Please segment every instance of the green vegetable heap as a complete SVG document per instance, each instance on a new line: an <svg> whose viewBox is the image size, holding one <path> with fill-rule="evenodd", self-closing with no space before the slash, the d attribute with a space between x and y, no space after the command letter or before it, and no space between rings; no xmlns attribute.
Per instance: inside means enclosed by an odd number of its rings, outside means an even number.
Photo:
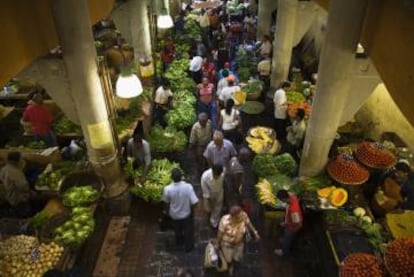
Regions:
<svg viewBox="0 0 414 277"><path fill-rule="evenodd" d="M63 199L62 201L63 205L69 207L82 206L90 204L96 201L99 197L99 192L90 185L87 185L83 186L77 186L67 189L63 195Z"/></svg>
<svg viewBox="0 0 414 277"><path fill-rule="evenodd" d="M37 181L36 179L36 184L39 186L43 187L47 187L53 190L57 190L59 187L59 183L61 179L72 171L75 165L73 162L62 161L55 165L54 166L53 170L49 172L44 172L39 175Z"/></svg>
<svg viewBox="0 0 414 277"><path fill-rule="evenodd" d="M297 168L296 162L295 161L290 154L286 153L283 154L279 155L278 155L273 158L273 161L278 169L279 173L285 174L289 176L294 176L296 172Z"/></svg>
<svg viewBox="0 0 414 277"><path fill-rule="evenodd" d="M151 130L148 137L148 141L153 151L165 153L166 152L183 151L187 144L187 138L184 132L178 131L174 128L169 126L165 128L165 129L158 125L155 125Z"/></svg>
<svg viewBox="0 0 414 277"><path fill-rule="evenodd" d="M151 168L148 173L145 181L143 185L137 182L143 172L142 167L134 172L130 172L131 176L135 176L134 177L136 181L134 186L130 189L131 193L147 201L160 202L162 196L163 188L172 182L171 175L171 171L175 168L179 168L179 164L165 159L159 160L153 160L151 164ZM128 162L130 163L128 171L131 171L132 167L132 162Z"/></svg>
<svg viewBox="0 0 414 277"><path fill-rule="evenodd" d="M178 107L174 109L173 109L167 113L166 118L168 125L179 130L192 126L196 119L196 115L195 110L193 105L189 104L183 104Z"/></svg>
<svg viewBox="0 0 414 277"><path fill-rule="evenodd" d="M299 92L293 91L289 91L286 93L287 101L290 103L302 103L306 100L303 94Z"/></svg>
<svg viewBox="0 0 414 277"><path fill-rule="evenodd" d="M291 176L295 176L297 166L295 161L288 152L280 155L274 156L270 154L259 154L254 157L252 166L254 171L258 176L262 177L266 177L274 175L279 173Z"/></svg>
<svg viewBox="0 0 414 277"><path fill-rule="evenodd" d="M198 37L201 33L201 28L198 22L191 16L187 16L185 20L184 31L184 33L190 37L190 38L194 38Z"/></svg>
<svg viewBox="0 0 414 277"><path fill-rule="evenodd" d="M74 123L66 117L62 117L59 121L58 120L54 126L54 129L57 134L67 134L69 133L82 134L82 131L80 126Z"/></svg>
<svg viewBox="0 0 414 277"><path fill-rule="evenodd" d="M94 229L95 224L93 216L93 211L91 208L79 207L73 207L70 219L60 226L54 230L54 240L63 246L80 247L92 233Z"/></svg>

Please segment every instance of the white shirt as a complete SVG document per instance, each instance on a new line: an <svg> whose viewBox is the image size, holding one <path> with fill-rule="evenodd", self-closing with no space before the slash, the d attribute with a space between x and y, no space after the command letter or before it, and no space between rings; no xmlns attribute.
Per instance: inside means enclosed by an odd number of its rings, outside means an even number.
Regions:
<svg viewBox="0 0 414 277"><path fill-rule="evenodd" d="M156 90L155 95L154 103L155 101L155 103L163 105L168 104L168 98L173 96L173 94L170 89L166 90L161 86Z"/></svg>
<svg viewBox="0 0 414 277"><path fill-rule="evenodd" d="M203 61L203 58L200 56L194 56L190 63L189 70L193 72L197 72L201 69Z"/></svg>
<svg viewBox="0 0 414 277"><path fill-rule="evenodd" d="M186 219L191 213L191 206L198 203L198 199L191 184L182 181L175 183L173 183L165 187L163 191L162 201L169 203L169 214L173 220Z"/></svg>
<svg viewBox="0 0 414 277"><path fill-rule="evenodd" d="M222 78L222 80L221 78L217 85L217 89L216 93L219 98L221 93L223 89L223 88L228 87L228 82L226 78Z"/></svg>
<svg viewBox="0 0 414 277"><path fill-rule="evenodd" d="M286 92L281 88L277 90L276 91L273 98L274 106L274 115L276 119L286 119L287 117L286 110L287 112L287 103Z"/></svg>
<svg viewBox="0 0 414 277"><path fill-rule="evenodd" d="M130 138L127 143L127 152L128 156L138 160L142 163L143 161L146 166L150 165L151 161L151 155L149 143L145 140L142 140L142 147L138 149L135 147L134 143L133 138Z"/></svg>
<svg viewBox="0 0 414 277"><path fill-rule="evenodd" d="M237 116L239 115L239 111L233 108L229 116L224 109L222 109L220 113L222 118L222 129L225 130L225 131L234 129L238 124L238 120L236 120Z"/></svg>
<svg viewBox="0 0 414 277"><path fill-rule="evenodd" d="M219 99L224 102L225 102L230 99L232 99L235 93L241 90L239 86L230 86L232 87L227 86L222 89L220 95L219 94Z"/></svg>
<svg viewBox="0 0 414 277"><path fill-rule="evenodd" d="M223 194L223 188L224 176L223 172L216 180L213 176L213 172L212 169L205 170L201 177L201 186L203 194L203 198L211 198Z"/></svg>

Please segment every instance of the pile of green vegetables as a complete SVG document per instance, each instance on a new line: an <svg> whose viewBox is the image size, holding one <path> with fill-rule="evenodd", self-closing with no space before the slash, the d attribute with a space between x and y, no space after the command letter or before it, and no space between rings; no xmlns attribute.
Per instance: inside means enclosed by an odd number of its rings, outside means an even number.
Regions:
<svg viewBox="0 0 414 277"><path fill-rule="evenodd" d="M178 90L174 92L173 99L173 104L174 108L178 108L179 107L182 105L194 105L196 102L196 98L194 95L194 94L187 90Z"/></svg>
<svg viewBox="0 0 414 277"><path fill-rule="evenodd" d="M148 141L153 151L165 153L166 152L183 151L187 144L187 138L184 132L175 130L175 128L168 126L164 129L159 125L155 125L151 130L148 137Z"/></svg>
<svg viewBox="0 0 414 277"><path fill-rule="evenodd" d="M90 185L84 185L82 186L75 186L70 188L65 191L63 195L62 200L63 205L68 207L83 206L88 205L94 202L99 198L100 194L99 192Z"/></svg>
<svg viewBox="0 0 414 277"><path fill-rule="evenodd" d="M246 94L251 94L256 92L258 91L262 91L263 87L263 81L257 79L253 79L248 82L247 85L246 85L242 87L242 91L248 93Z"/></svg>
<svg viewBox="0 0 414 277"><path fill-rule="evenodd" d="M165 186L166 186L172 182L171 175L171 171L175 168L179 168L179 164L165 159L159 160L153 160L151 164L151 168L147 174L145 182L142 184L138 181L141 176L143 172L143 168L139 168L138 170L131 172L132 166L132 162L129 162L130 165L126 165L129 167L129 174L135 178L135 185L129 190L132 194L141 198L146 201L160 202L162 197L162 193Z"/></svg>
<svg viewBox="0 0 414 277"><path fill-rule="evenodd" d="M78 134L78 135L82 134L82 131L80 126L74 123L66 117L65 116L63 117L55 123L53 128L57 134L66 134L71 133Z"/></svg>
<svg viewBox="0 0 414 277"><path fill-rule="evenodd" d="M25 146L25 148L28 148L38 150L47 148L47 146L45 142L43 141L32 141L28 143Z"/></svg>
<svg viewBox="0 0 414 277"><path fill-rule="evenodd" d="M189 68L190 63L189 59L175 59L170 65L165 74L165 77L168 79L179 79L186 76L186 72Z"/></svg>
<svg viewBox="0 0 414 277"><path fill-rule="evenodd" d="M196 89L196 84L192 79L187 76L183 77L184 78L174 80L170 80L171 88L174 94L178 91L186 91L190 93L193 93Z"/></svg>
<svg viewBox="0 0 414 277"><path fill-rule="evenodd" d="M53 166L53 169L50 171L45 171L41 173L36 181L36 185L39 186L43 187L47 187L53 190L58 190L59 188L59 183L62 178L73 171L75 164L74 162L66 161L62 161Z"/></svg>
<svg viewBox="0 0 414 277"><path fill-rule="evenodd" d="M244 7L243 3L239 3L239 1L237 0L231 0L227 2L227 10L229 14L234 14L241 15L244 9Z"/></svg>
<svg viewBox="0 0 414 277"><path fill-rule="evenodd" d="M201 28L199 24L194 17L190 16L187 16L185 19L184 32L188 37L196 39L201 33Z"/></svg>
<svg viewBox="0 0 414 277"><path fill-rule="evenodd" d="M258 154L254 157L252 165L254 171L258 176L262 177L266 177L274 175L279 173L290 176L294 176L296 172L297 166L295 161L288 152L283 154L274 156L270 154Z"/></svg>
<svg viewBox="0 0 414 277"><path fill-rule="evenodd" d="M91 208L79 207L73 207L70 218L64 223L58 227L54 231L54 240L60 244L64 246L77 247L81 246L92 233L94 229L95 224L93 216L93 211Z"/></svg>
<svg viewBox="0 0 414 277"><path fill-rule="evenodd" d="M178 106L178 107L171 110L166 114L166 120L169 126L170 126L179 130L185 129L186 128L192 126L196 119L196 115L194 107L195 106L187 103L185 103Z"/></svg>
<svg viewBox="0 0 414 277"><path fill-rule="evenodd" d="M286 93L287 101L290 103L302 103L306 100L303 94L299 92L293 91L289 91Z"/></svg>

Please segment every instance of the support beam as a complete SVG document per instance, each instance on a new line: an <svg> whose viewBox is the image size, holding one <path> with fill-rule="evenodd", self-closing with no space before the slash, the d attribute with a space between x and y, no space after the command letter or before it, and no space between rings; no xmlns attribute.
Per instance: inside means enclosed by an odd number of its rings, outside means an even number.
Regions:
<svg viewBox="0 0 414 277"><path fill-rule="evenodd" d="M127 186L121 177L121 172L114 139L114 135L111 129L106 105L103 92L98 74L97 61L96 63L97 56L88 13L88 6L86 0L54 0L52 4L53 15L59 40L62 47L69 80L72 91L75 104L78 111L81 125L88 149L88 157L97 174L104 178L105 184L104 196L109 197L114 197L119 195L125 191Z"/></svg>
<svg viewBox="0 0 414 277"><path fill-rule="evenodd" d="M273 43L273 58L272 63L271 86L275 87L279 86L282 81L286 80L288 76L292 53L292 49L294 45L296 18L298 4L298 0L278 0L278 5L275 36Z"/></svg>
<svg viewBox="0 0 414 277"><path fill-rule="evenodd" d="M271 20L271 14L273 10L274 6L274 0L260 0L259 2L258 13L258 17L257 36L257 40L262 40L263 36L267 34L270 34Z"/></svg>
<svg viewBox="0 0 414 277"><path fill-rule="evenodd" d="M367 0L350 0L346 1L338 0L331 0L327 26L327 33L321 55L318 73L318 79L313 106L313 112L309 120L303 150L299 174L306 176L314 176L320 173L325 167L328 157L329 150L333 141L342 117L344 106L349 95L350 81L353 63L356 49L361 33L363 21L365 15Z"/></svg>
<svg viewBox="0 0 414 277"><path fill-rule="evenodd" d="M134 55L136 63L138 63L140 58L145 56L147 57L151 57L151 40L149 23L148 12L147 6L148 4L146 0L132 0L130 8L130 29L132 41L132 45L134 49Z"/></svg>

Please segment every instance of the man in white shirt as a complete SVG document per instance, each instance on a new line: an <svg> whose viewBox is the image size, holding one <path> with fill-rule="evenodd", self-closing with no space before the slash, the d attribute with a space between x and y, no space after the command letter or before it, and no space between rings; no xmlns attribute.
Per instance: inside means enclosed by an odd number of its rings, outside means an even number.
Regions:
<svg viewBox="0 0 414 277"><path fill-rule="evenodd" d="M192 251L194 244L194 235L193 210L194 206L198 203L198 199L191 184L182 181L182 172L178 167L172 170L171 176L173 183L165 187L163 191L162 201L165 203L165 213L168 213L173 222L176 242L178 246L184 243L185 251L188 252Z"/></svg>
<svg viewBox="0 0 414 277"><path fill-rule="evenodd" d="M144 166L143 175L141 178L141 183L145 180L147 173L150 167L151 161L151 156L150 147L149 143L145 140L138 134L134 134L133 138L130 138L127 142L126 148L126 152L125 153L127 157L130 157L134 159L134 162L138 167L142 165Z"/></svg>
<svg viewBox="0 0 414 277"><path fill-rule="evenodd" d="M273 99L274 105L275 127L277 138L280 142L285 142L286 138L286 132L287 110L288 106L287 102L286 93L289 89L290 91L291 86L290 82L286 81L284 81L281 86L275 93Z"/></svg>
<svg viewBox="0 0 414 277"><path fill-rule="evenodd" d="M216 93L217 97L219 98L221 94L222 89L226 87L228 87L228 83L227 78L229 75L229 70L225 69L226 70L223 70L221 74L223 78L222 78L218 81Z"/></svg>
<svg viewBox="0 0 414 277"><path fill-rule="evenodd" d="M164 127L166 126L165 117L165 115L171 105L172 98L173 94L171 90L170 89L170 82L167 79L163 80L162 85L155 91L154 106L154 121L159 123Z"/></svg>
<svg viewBox="0 0 414 277"><path fill-rule="evenodd" d="M228 86L223 88L220 93L219 98L219 100L221 107L225 107L226 105L227 100L232 99L235 93L241 91L241 90L240 86L235 85L235 79L234 75L231 75L227 77Z"/></svg>
<svg viewBox="0 0 414 277"><path fill-rule="evenodd" d="M220 218L223 205L224 189L223 185L224 183L224 179L223 166L220 164L213 164L212 168L208 169L202 174L201 181L201 188L203 193L204 207L206 212L210 214L210 225L215 229L217 229Z"/></svg>
<svg viewBox="0 0 414 277"><path fill-rule="evenodd" d="M202 82L202 68L204 61L203 57L199 56L194 56L190 62L189 70L192 77L194 81L198 84Z"/></svg>

